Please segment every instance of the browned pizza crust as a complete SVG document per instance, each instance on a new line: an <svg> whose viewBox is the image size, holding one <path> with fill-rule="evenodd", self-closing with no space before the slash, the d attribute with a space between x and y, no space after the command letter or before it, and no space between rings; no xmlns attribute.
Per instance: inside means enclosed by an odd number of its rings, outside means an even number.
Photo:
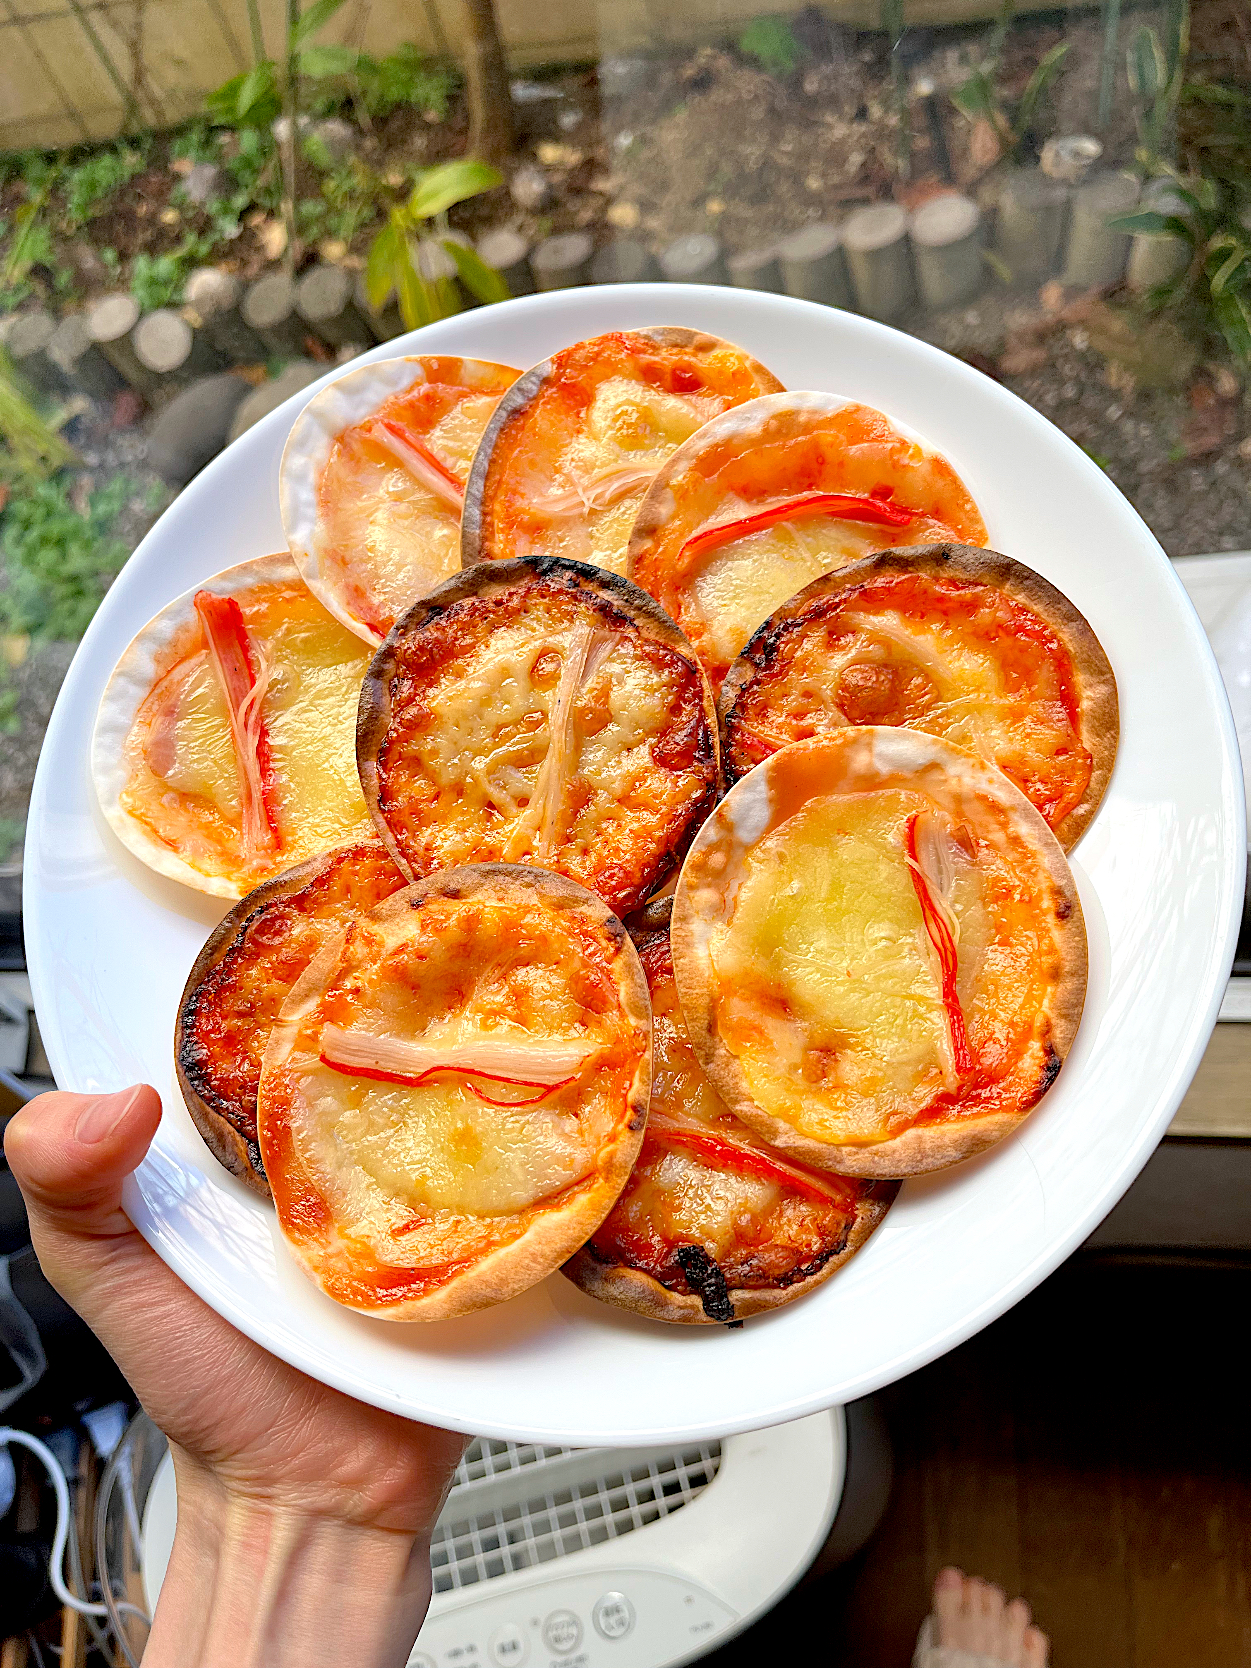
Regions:
<svg viewBox="0 0 1251 1668"><path fill-rule="evenodd" d="M654 1320L689 1325L723 1325L706 1314L698 1296L672 1292L645 1271L602 1261L587 1245L564 1265L562 1272L589 1295ZM735 1323L783 1306L817 1289L855 1255L881 1223L898 1192L900 1182L880 1182L859 1201L855 1218L844 1246L816 1272L788 1286L769 1289L728 1287Z"/></svg>
<svg viewBox="0 0 1251 1668"><path fill-rule="evenodd" d="M483 511L496 441L509 420L532 404L553 371L552 358L536 364L519 377L502 398L484 432L476 452L465 490L461 529L461 560L464 567L486 559L495 559L484 538ZM734 345L706 332L681 327L650 327L627 332L630 336L646 337L660 347L703 353ZM758 378L762 394L782 388L773 372L739 348L745 366Z"/></svg>
<svg viewBox="0 0 1251 1668"><path fill-rule="evenodd" d="M1076 678L1080 720L1079 739L1092 758L1091 776L1081 800L1052 830L1065 851L1071 850L1096 814L1110 780L1119 741L1119 707L1116 679L1104 649L1084 616L1062 592L1029 567L997 552L965 544L943 543L900 548L871 555L814 580L777 609L755 632L726 676L718 701L724 769L729 786L760 761L746 757L737 744L737 717L756 679L768 675L788 637L842 594L876 577L919 571L993 587L1029 607L1048 626L1070 654Z"/></svg>
<svg viewBox="0 0 1251 1668"><path fill-rule="evenodd" d="M693 1048L709 1078L731 1111L779 1151L814 1169L873 1179L901 1178L945 1168L987 1149L1016 1129L1055 1081L1079 1029L1088 984L1088 950L1084 918L1075 881L1063 852L1041 814L1003 774L950 743L904 728L850 727L831 736L789 745L744 777L717 807L691 848L679 879L671 928L672 952L682 1009ZM915 1124L899 1135L866 1145L817 1141L760 1107L748 1093L737 1059L721 1038L716 1016L717 1001L705 946L709 918L725 904L713 903L734 867L735 827L756 830L748 844L767 829L771 773L803 752L818 760L835 739L843 747L884 751L900 771L943 771L926 786L937 798L945 781L981 778L981 791L1000 803L1031 848L1054 912L1056 960L1045 1026L1028 1055L1029 1086L1012 1110L964 1114Z"/></svg>
<svg viewBox="0 0 1251 1668"><path fill-rule="evenodd" d="M462 604L499 598L532 583L559 587L596 610L610 628L631 627L643 637L668 647L684 662L699 689L699 731L690 768L704 784L699 799L683 814L682 827L656 857L637 895L610 899L624 913L662 886L676 870L687 844L720 792L720 747L715 701L707 679L683 634L653 599L629 581L604 570L559 558L535 557L479 563L456 574L416 603L398 620L369 667L362 686L357 725L357 764L366 804L379 835L407 879L418 879L421 872L388 821L385 808L385 786L380 760L393 722L402 716L393 695L398 668L408 645L419 639L426 628ZM485 848L474 855L473 861L496 861L500 853Z"/></svg>
<svg viewBox="0 0 1251 1668"><path fill-rule="evenodd" d="M180 1000L174 1040L176 1078L194 1124L217 1161L258 1195L271 1197L256 1136L255 1095L245 1105L238 1096L224 1099L195 1036L195 1025L212 976L228 958L248 955L248 939L273 914L273 906L299 897L359 850L373 860L385 859L385 851L373 845L343 847L321 854L266 881L238 902L214 928L193 964ZM401 875L395 874L393 890L403 884Z"/></svg>
<svg viewBox="0 0 1251 1668"><path fill-rule="evenodd" d="M483 864L445 870L395 894L373 912L370 923L384 932L433 898L468 900L484 894L512 899L519 911L533 910L536 892L554 909L579 914L611 947L611 970L626 1023L647 1041L627 1089L614 1138L601 1149L594 1173L532 1209L533 1218L520 1237L479 1257L425 1295L401 1302L351 1306L384 1319L402 1321L447 1319L504 1302L554 1272L576 1247L592 1234L612 1208L630 1173L643 1141L651 1082L651 1008L647 982L636 951L622 924L598 898L564 876L525 865ZM327 975L331 945L294 986L267 1048L261 1093L260 1120L262 1145L268 1150L273 1140L270 1084L282 1079L303 1019L316 1006ZM284 1184L276 1180L276 1193L284 1192ZM300 1245L287 1234L298 1256Z"/></svg>

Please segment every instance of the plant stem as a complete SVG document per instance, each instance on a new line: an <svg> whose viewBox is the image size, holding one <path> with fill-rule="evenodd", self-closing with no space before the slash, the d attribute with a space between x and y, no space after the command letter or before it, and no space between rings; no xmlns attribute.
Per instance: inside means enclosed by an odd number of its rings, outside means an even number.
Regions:
<svg viewBox="0 0 1251 1668"><path fill-rule="evenodd" d="M298 257L295 211L296 168L299 103L299 65L296 34L300 13L299 0L286 0L286 51L283 99L286 130L281 149L283 181L282 209L287 235L284 266L289 276L294 277Z"/></svg>
<svg viewBox="0 0 1251 1668"><path fill-rule="evenodd" d="M261 16L259 6L259 0L248 0L248 11L254 67L264 61L266 57Z"/></svg>
<svg viewBox="0 0 1251 1668"><path fill-rule="evenodd" d="M491 163L501 164L510 154L513 143L513 118L509 77L493 0L464 0L467 24L466 77L471 120L469 143L469 153Z"/></svg>
<svg viewBox="0 0 1251 1668"><path fill-rule="evenodd" d="M1110 118L1115 79L1121 0L1103 0L1104 30L1101 65L1097 120L1097 130L1102 131L1106 130Z"/></svg>

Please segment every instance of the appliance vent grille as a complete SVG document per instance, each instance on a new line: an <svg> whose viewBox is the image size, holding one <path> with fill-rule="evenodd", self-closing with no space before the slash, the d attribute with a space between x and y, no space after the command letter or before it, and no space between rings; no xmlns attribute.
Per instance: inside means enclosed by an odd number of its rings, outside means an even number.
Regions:
<svg viewBox="0 0 1251 1668"><path fill-rule="evenodd" d="M469 1484L514 1474L525 1468L574 1453L572 1448L525 1445L476 1437L469 1445L456 1471L453 1486L459 1488Z"/></svg>
<svg viewBox="0 0 1251 1668"><path fill-rule="evenodd" d="M436 1528L430 1551L435 1594L463 1589L514 1571L531 1568L622 1537L668 1516L690 1503L714 1480L721 1462L721 1444L715 1442L683 1448L630 1466L628 1453L608 1451L603 1458L612 1468L588 1480L573 1480L514 1503L504 1503L462 1518L446 1514ZM537 1449L492 1442L475 1442L467 1453L456 1482L516 1472L574 1452L567 1449ZM478 1466L493 1465L494 1471L473 1471Z"/></svg>

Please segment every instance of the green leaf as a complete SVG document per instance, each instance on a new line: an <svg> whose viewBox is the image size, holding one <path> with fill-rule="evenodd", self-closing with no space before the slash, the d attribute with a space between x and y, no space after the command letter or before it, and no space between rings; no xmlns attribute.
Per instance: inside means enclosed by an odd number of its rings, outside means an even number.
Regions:
<svg viewBox="0 0 1251 1668"><path fill-rule="evenodd" d="M387 221L374 238L368 253L365 270L365 287L370 306L376 311L380 311L396 288L400 259L400 244L402 233L391 219Z"/></svg>
<svg viewBox="0 0 1251 1668"><path fill-rule="evenodd" d="M1213 297L1217 299L1226 289L1230 281L1241 266L1251 258L1251 252L1235 242L1233 249L1226 259L1209 278L1210 289Z"/></svg>
<svg viewBox="0 0 1251 1668"><path fill-rule="evenodd" d="M407 235L399 234L399 251L396 264L397 294L402 319L408 329L417 329L432 321L435 316L433 301L427 282L420 273L415 246Z"/></svg>
<svg viewBox="0 0 1251 1668"><path fill-rule="evenodd" d="M312 78L331 77L351 74L356 66L358 54L354 49L337 45L315 45L303 49L298 56L299 67L302 74Z"/></svg>
<svg viewBox="0 0 1251 1668"><path fill-rule="evenodd" d="M963 114L972 119L983 117L993 122L997 113L997 106L992 86L986 74L980 70L975 72L962 84L953 90L950 96L953 104Z"/></svg>
<svg viewBox="0 0 1251 1668"><path fill-rule="evenodd" d="M481 161L465 158L451 161L423 171L417 180L407 205L407 212L415 220L428 219L457 203L503 183L503 177L497 169Z"/></svg>
<svg viewBox="0 0 1251 1668"><path fill-rule="evenodd" d="M1015 128L1017 134L1022 136L1029 131L1037 105L1045 92L1058 73L1062 63L1069 50L1070 43L1065 42L1052 47L1042 58L1027 84L1018 107Z"/></svg>
<svg viewBox="0 0 1251 1668"><path fill-rule="evenodd" d="M315 0L315 3L304 12L293 25L290 32L290 45L293 49L301 46L324 27L344 3L344 0Z"/></svg>
<svg viewBox="0 0 1251 1668"><path fill-rule="evenodd" d="M1251 361L1251 312L1245 299L1237 293L1226 290L1214 299L1214 309L1219 326L1233 354L1242 361Z"/></svg>
<svg viewBox="0 0 1251 1668"><path fill-rule="evenodd" d="M491 303L509 299L511 294L502 276L492 267L483 262L477 253L452 239L441 240L443 247L456 264L460 280L473 297L482 303Z"/></svg>
<svg viewBox="0 0 1251 1668"><path fill-rule="evenodd" d="M1110 218L1107 222L1108 230L1132 234L1165 234L1168 228L1167 224L1169 217L1161 213L1152 211L1145 211Z"/></svg>
<svg viewBox="0 0 1251 1668"><path fill-rule="evenodd" d="M1166 85L1169 79L1169 72L1158 36L1153 29L1143 26L1136 31L1127 52L1127 76L1131 92L1144 101L1152 101Z"/></svg>
<svg viewBox="0 0 1251 1668"><path fill-rule="evenodd" d="M261 125L281 112L274 65L272 61L267 60L254 66L242 79L237 93L234 114L236 120L245 121L250 117L255 125Z"/></svg>

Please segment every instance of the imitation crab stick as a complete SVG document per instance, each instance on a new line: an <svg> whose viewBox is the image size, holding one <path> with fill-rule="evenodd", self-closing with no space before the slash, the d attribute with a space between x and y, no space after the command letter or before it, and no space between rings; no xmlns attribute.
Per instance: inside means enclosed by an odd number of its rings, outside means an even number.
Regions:
<svg viewBox="0 0 1251 1668"><path fill-rule="evenodd" d="M926 862L927 853L918 855L918 824L923 813L914 813L908 820L905 839L908 867L920 906L926 931L939 963L942 1000L947 1020L956 1075L963 1078L971 1073L974 1065L964 1016L957 989L958 958L956 942L958 927L945 900L941 876L937 875L932 857ZM937 842L931 837L926 844L931 850Z"/></svg>
<svg viewBox="0 0 1251 1668"><path fill-rule="evenodd" d="M244 849L250 858L263 851L276 852L281 845L275 810L275 780L268 733L263 714L263 699L270 673L246 629L241 607L235 598L201 590L193 599L209 654L225 698L239 778Z"/></svg>
<svg viewBox="0 0 1251 1668"><path fill-rule="evenodd" d="M653 1112L649 1118L645 1139L654 1145L683 1147L717 1167L752 1175L804 1194L822 1203L834 1203L849 1207L854 1206L855 1192L836 1178L818 1178L760 1150L737 1143L718 1134L671 1121Z"/></svg>
<svg viewBox="0 0 1251 1668"><path fill-rule="evenodd" d="M818 516L897 527L903 527L923 513L907 509L872 495L815 492L792 497L735 520L713 524L700 530L685 541L679 553L680 564L685 566L712 549L785 521Z"/></svg>
<svg viewBox="0 0 1251 1668"><path fill-rule="evenodd" d="M458 479L423 442L391 418L378 418L370 427L371 436L440 500L459 513L463 509L464 487Z"/></svg>
<svg viewBox="0 0 1251 1668"><path fill-rule="evenodd" d="M533 1106L577 1079L589 1056L585 1045L576 1041L537 1044L530 1040L512 1040L485 1035L468 1041L430 1044L326 1025L321 1032L319 1051L320 1063L342 1073L416 1088L437 1074L452 1073L472 1079L540 1091L528 1099L497 1099L470 1082L469 1087L481 1099L495 1105Z"/></svg>

